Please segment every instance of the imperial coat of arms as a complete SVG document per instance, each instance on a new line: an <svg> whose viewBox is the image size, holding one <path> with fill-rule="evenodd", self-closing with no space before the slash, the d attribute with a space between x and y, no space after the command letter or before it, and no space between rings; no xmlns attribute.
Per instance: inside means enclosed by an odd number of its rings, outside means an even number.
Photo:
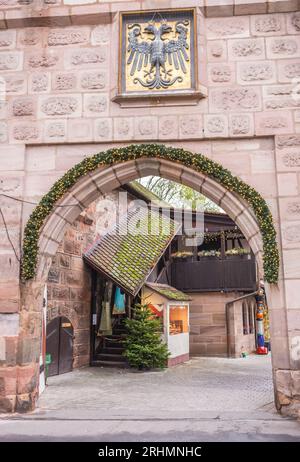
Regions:
<svg viewBox="0 0 300 462"><path fill-rule="evenodd" d="M122 35L121 58L121 93L156 93L193 90L195 86L194 55L194 15L192 10L182 10L177 12L161 12L134 14L123 14L121 31Z"/></svg>

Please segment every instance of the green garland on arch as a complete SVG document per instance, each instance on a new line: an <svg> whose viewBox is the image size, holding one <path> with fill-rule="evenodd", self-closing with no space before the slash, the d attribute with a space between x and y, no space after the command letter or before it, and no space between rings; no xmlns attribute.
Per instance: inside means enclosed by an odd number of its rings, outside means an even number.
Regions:
<svg viewBox="0 0 300 462"><path fill-rule="evenodd" d="M46 219L53 209L57 201L83 176L101 166L108 166L145 157L163 159L179 163L194 170L202 173L215 180L228 190L236 193L248 202L255 213L262 234L264 257L263 255L265 280L270 283L278 282L279 260L279 254L276 239L276 234L271 213L264 198L253 188L245 183L221 165L200 154L195 154L180 148L175 148L154 144L140 144L111 149L86 158L66 172L60 179L56 181L47 194L45 194L30 216L24 231L23 250L21 269L22 280L29 280L35 276L38 257L38 241L41 229Z"/></svg>

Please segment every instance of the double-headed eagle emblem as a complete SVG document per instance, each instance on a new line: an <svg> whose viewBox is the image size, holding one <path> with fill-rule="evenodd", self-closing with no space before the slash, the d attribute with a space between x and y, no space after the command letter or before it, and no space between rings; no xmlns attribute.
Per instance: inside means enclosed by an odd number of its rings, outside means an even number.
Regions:
<svg viewBox="0 0 300 462"><path fill-rule="evenodd" d="M158 27L151 21L143 30L140 24L135 23L128 26L128 45L127 50L128 54L127 65L130 66L130 75L135 78L132 80L135 84L140 83L143 87L151 89L166 89L172 86L176 82L183 82L182 75L172 76L173 68L177 71L181 70L185 74L187 73L186 64L189 60L188 50L189 46L187 39L189 20L175 22L174 29L164 21ZM144 67L144 79L134 76L137 71L141 71ZM174 39L170 39L165 36L174 31Z"/></svg>

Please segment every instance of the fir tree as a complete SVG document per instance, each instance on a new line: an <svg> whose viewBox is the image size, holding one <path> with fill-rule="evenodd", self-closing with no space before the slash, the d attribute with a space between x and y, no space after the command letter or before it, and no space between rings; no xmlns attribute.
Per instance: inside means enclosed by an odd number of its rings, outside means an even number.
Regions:
<svg viewBox="0 0 300 462"><path fill-rule="evenodd" d="M127 359L130 365L139 369L163 368L166 367L169 353L166 345L161 338L161 321L152 312L148 304L142 305L136 304L134 308L134 317L125 321L126 326L128 331L128 335L125 342L125 350L123 354Z"/></svg>

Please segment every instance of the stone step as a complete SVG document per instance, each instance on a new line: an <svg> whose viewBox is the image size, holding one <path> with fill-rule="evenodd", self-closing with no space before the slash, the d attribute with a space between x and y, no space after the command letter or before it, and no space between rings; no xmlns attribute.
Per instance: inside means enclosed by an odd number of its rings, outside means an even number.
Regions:
<svg viewBox="0 0 300 462"><path fill-rule="evenodd" d="M129 367L127 363L128 362L114 361L108 361L98 360L94 360L91 365L93 366L100 367L104 367L127 368Z"/></svg>
<svg viewBox="0 0 300 462"><path fill-rule="evenodd" d="M127 330L125 328L119 327L114 329L113 330L113 335L126 336L127 334Z"/></svg>
<svg viewBox="0 0 300 462"><path fill-rule="evenodd" d="M126 358L121 354L102 353L102 352L96 355L96 360L105 361L111 361L122 362L126 362Z"/></svg>
<svg viewBox="0 0 300 462"><path fill-rule="evenodd" d="M124 348L119 346L106 346L102 348L100 353L98 354L117 354L121 355L124 350Z"/></svg>

